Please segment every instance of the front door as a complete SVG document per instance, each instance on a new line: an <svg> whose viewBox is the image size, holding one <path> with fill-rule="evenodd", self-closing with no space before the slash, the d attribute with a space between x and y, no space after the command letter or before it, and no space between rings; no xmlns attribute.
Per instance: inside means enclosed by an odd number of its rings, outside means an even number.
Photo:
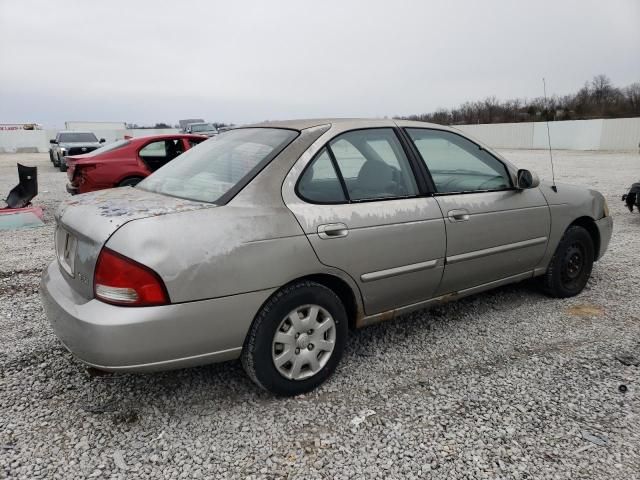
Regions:
<svg viewBox="0 0 640 480"><path fill-rule="evenodd" d="M437 192L435 196L445 218L447 241L445 273L437 293L445 294L531 272L542 258L546 250L550 228L550 214L546 200L538 188L523 190L514 189L512 178L504 163L484 149L462 136L451 132L433 129L410 128L406 130L418 150L430 173Z"/></svg>
<svg viewBox="0 0 640 480"><path fill-rule="evenodd" d="M446 243L444 222L439 206L434 198L420 196L412 168L393 128L376 128L346 132L331 140L307 165L297 184L295 200L286 203L299 221L319 259L324 264L343 270L355 280L362 292L366 313L373 314L428 299L436 292L442 276Z"/></svg>

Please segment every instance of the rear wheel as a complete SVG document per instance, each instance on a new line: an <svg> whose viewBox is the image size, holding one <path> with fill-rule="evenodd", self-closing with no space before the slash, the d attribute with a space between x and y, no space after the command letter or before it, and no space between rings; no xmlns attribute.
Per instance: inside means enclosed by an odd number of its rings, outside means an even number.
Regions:
<svg viewBox="0 0 640 480"><path fill-rule="evenodd" d="M593 241L587 230L579 226L571 226L567 230L561 240L542 280L545 292L553 297L562 298L575 296L583 290L589 280L594 260L594 248Z"/></svg>
<svg viewBox="0 0 640 480"><path fill-rule="evenodd" d="M339 362L343 352L348 330L346 311L339 297L331 290L315 282L304 281L287 286L273 296L263 307L255 319L246 338L241 357L243 367L251 379L260 387L279 395L291 396L310 391L320 385L333 373Z"/></svg>
<svg viewBox="0 0 640 480"><path fill-rule="evenodd" d="M143 178L135 177L131 177L133 178L128 178L121 181L118 185L118 187L123 187L134 186L138 184L142 179Z"/></svg>

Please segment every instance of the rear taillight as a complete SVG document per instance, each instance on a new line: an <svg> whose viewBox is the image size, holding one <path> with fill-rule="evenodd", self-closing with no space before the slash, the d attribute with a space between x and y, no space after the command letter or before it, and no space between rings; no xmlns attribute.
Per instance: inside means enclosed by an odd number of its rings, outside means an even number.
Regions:
<svg viewBox="0 0 640 480"><path fill-rule="evenodd" d="M95 169L97 167L94 165L85 165L79 164L73 166L73 170L68 170L69 177L71 181L77 180L76 184L81 184L85 183L87 176L88 172Z"/></svg>
<svg viewBox="0 0 640 480"><path fill-rule="evenodd" d="M67 162L67 176L70 181L73 181L73 179L76 168L74 164L75 163L71 163Z"/></svg>
<svg viewBox="0 0 640 480"><path fill-rule="evenodd" d="M94 293L96 298L107 303L123 306L146 306L163 305L169 303L169 297L164 284L158 274L149 268L105 247L101 252L97 261L94 277Z"/></svg>

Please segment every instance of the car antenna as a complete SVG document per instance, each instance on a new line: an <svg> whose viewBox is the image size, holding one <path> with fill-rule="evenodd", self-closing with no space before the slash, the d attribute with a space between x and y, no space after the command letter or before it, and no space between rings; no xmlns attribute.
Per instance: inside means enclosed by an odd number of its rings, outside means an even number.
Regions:
<svg viewBox="0 0 640 480"><path fill-rule="evenodd" d="M552 172L552 187L551 187L554 192L557 192L557 188L555 180L555 176L551 144L550 133L548 115L546 116L546 122L548 141L550 160ZM543 83L543 88L544 94L545 104L547 104L546 83L544 76L542 79Z"/></svg>

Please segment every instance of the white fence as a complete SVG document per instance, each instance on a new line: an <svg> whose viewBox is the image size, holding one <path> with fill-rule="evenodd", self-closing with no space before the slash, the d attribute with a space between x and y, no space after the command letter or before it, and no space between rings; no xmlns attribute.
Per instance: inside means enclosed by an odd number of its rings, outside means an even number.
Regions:
<svg viewBox="0 0 640 480"><path fill-rule="evenodd" d="M552 147L556 149L589 150L635 150L639 148L640 138L640 117L621 119L602 119L549 122L549 127ZM456 127L492 147L497 148L530 149L543 149L548 147L547 124L543 122L525 123L463 125Z"/></svg>
<svg viewBox="0 0 640 480"><path fill-rule="evenodd" d="M594 150L637 150L640 142L640 117L623 119L603 119L549 122L551 144L554 149ZM461 125L456 127L475 137L484 143L494 148L539 149L548 148L547 127L545 122L528 123ZM20 130L16 131L0 131L0 152L48 152L50 138L55 138L56 130L37 130L31 131ZM124 138L125 135L136 137L157 134L179 132L175 129L121 129L117 130L96 130L95 134L109 142Z"/></svg>
<svg viewBox="0 0 640 480"><path fill-rule="evenodd" d="M49 146L49 140L55 137L57 130L17 130L15 131L0 131L0 153L27 152L48 152ZM179 129L120 129L118 130L94 130L95 135L99 138L104 138L107 143L122 139L126 136L137 137L159 134L172 133L177 133Z"/></svg>

